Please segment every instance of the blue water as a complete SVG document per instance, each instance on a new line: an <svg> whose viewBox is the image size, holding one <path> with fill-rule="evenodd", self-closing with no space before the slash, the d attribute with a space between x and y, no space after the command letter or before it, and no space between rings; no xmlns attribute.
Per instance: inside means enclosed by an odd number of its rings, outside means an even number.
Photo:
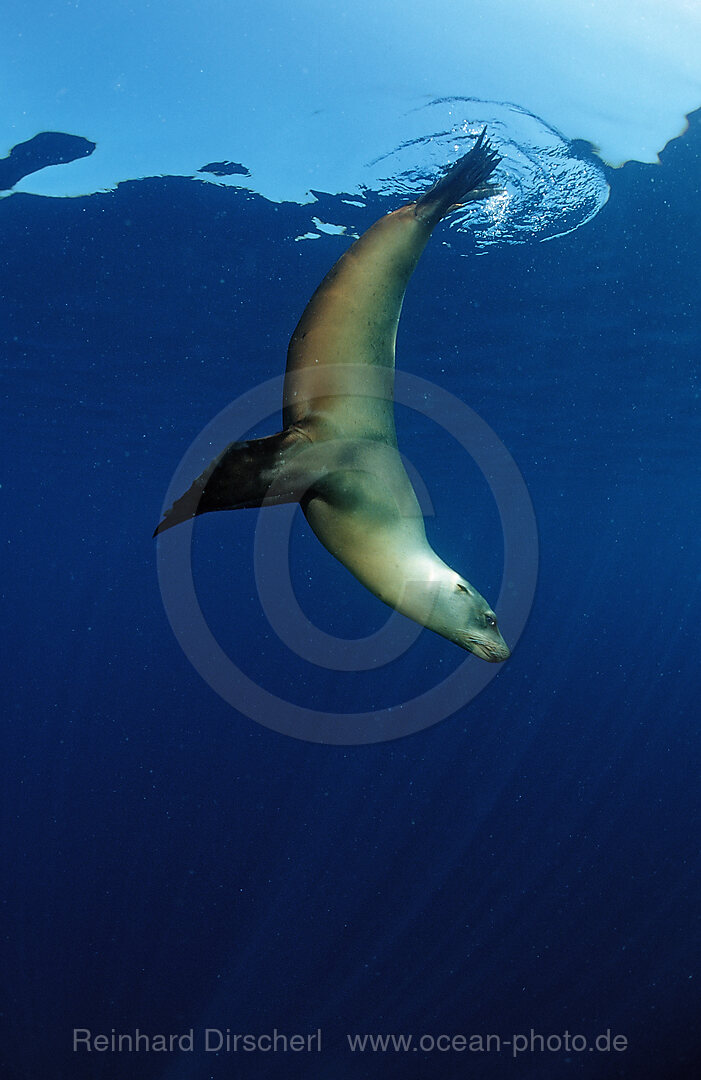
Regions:
<svg viewBox="0 0 701 1080"><path fill-rule="evenodd" d="M698 115L656 166L630 164L608 175L612 198L592 222L566 237L458 259L437 233L411 282L400 329L398 366L446 388L477 410L509 449L529 486L540 537L540 572L533 612L512 657L486 689L456 715L411 737L367 746L329 746L288 738L253 722L224 703L192 669L171 632L160 602L152 534L173 469L197 432L231 399L283 370L286 342L312 290L349 241L340 235L296 242L306 227L302 208L187 179L156 178L77 200L13 195L0 203L5 313L4 502L6 506L4 736L3 1078L424 1078L501 1077L687 1080L701 1075L699 884L698 598L699 594L698 256L701 125ZM462 658L453 645L425 631L407 654L379 672L335 673L305 663L278 642L261 613L253 578L254 510L201 518L195 528L194 565L200 600L221 644L252 677L283 698L322 710L377 709L430 686ZM498 520L483 479L460 470L471 494L458 499L451 448L408 411L398 411L399 442L431 488L433 545L495 601L504 557ZM303 609L327 632L356 638L382 626L388 613L322 549L301 520L292 534L291 571ZM626 1051L436 1052L350 1053L345 1033L531 1033L622 1036ZM322 1031L322 1053L205 1053L200 1042L206 1026L251 1033ZM72 1030L132 1032L196 1032L193 1053L72 1052Z"/></svg>

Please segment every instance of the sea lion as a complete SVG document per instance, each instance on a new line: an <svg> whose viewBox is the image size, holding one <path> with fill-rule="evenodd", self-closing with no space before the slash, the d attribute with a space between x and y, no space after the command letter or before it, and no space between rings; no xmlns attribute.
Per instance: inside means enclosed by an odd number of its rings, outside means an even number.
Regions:
<svg viewBox="0 0 701 1080"><path fill-rule="evenodd" d="M511 654L498 628L496 614L474 586L437 556L427 541L422 513L398 451L394 418L393 389L396 333L406 285L436 224L456 206L490 195L497 189L486 183L500 159L486 138L486 127L470 150L420 198L381 218L338 260L314 293L294 332L288 350L283 407L283 430L267 438L229 444L164 516L154 535L204 512L298 501L314 533L329 551L384 603L489 662L503 661Z"/></svg>

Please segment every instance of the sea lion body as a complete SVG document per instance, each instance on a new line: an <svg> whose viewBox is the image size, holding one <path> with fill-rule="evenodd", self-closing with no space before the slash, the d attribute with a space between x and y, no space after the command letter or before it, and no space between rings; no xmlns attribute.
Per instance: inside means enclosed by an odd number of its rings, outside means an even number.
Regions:
<svg viewBox="0 0 701 1080"><path fill-rule="evenodd" d="M416 203L408 204L379 220L350 247L324 278L305 309L289 344L283 402L283 431L267 439L230 445L167 514L157 532L199 512L298 500L313 531L328 550L383 602L488 661L506 660L510 652L497 627L496 615L478 591L437 556L427 541L422 513L397 448L393 396L396 334L406 286L437 222L460 200L483 197L483 185L498 160L482 133L475 147Z"/></svg>

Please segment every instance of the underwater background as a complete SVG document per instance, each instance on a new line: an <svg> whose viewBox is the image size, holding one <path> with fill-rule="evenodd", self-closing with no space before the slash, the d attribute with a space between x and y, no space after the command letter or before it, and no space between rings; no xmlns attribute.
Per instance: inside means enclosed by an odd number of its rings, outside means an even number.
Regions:
<svg viewBox="0 0 701 1080"><path fill-rule="evenodd" d="M283 370L286 343L308 298L350 239L330 232L302 242L310 215L298 205L187 177L153 177L80 198L13 194L0 201L4 368L5 658L3 686L3 1078L402 1077L649 1078L691 1080L701 1074L699 880L700 797L698 634L699 564L699 281L701 121L698 113L655 163L606 170L611 198L588 223L561 238L454 251L448 226L437 231L410 283L399 333L398 368L447 389L478 412L517 461L533 503L540 545L538 584L530 618L511 658L484 690L454 715L413 735L372 745L338 746L288 738L231 709L195 672L176 642L161 604L152 536L171 475L192 439L228 402ZM252 679L281 698L330 713L383 708L425 691L463 660L453 645L424 631L405 653L376 672L337 672L313 666L279 641L260 609L253 556L257 510L202 517L194 529L193 562L199 600L220 645ZM504 557L501 526L485 480L451 441L410 410L399 408L398 441L431 494L430 538L436 549L496 603ZM290 572L302 609L327 633L357 638L383 626L388 612L323 550L297 513L290 542ZM587 1051L547 1050L351 1051L347 1033L531 1034L586 1036ZM196 1034L193 1052L74 1052L73 1030ZM204 1052L207 1027L238 1032L322 1033L322 1052ZM360 232L391 205L378 197L356 207L353 228ZM588 1050L606 1032L626 1038L626 1050Z"/></svg>

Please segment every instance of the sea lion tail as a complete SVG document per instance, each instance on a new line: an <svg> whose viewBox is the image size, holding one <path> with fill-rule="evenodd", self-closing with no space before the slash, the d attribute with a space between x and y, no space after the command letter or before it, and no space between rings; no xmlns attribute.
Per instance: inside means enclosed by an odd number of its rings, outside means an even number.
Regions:
<svg viewBox="0 0 701 1080"><path fill-rule="evenodd" d="M415 204L415 215L433 226L452 209L464 203L488 197L500 190L499 186L486 183L496 168L501 158L486 136L486 125L470 151L457 161Z"/></svg>
<svg viewBox="0 0 701 1080"><path fill-rule="evenodd" d="M274 504L298 501L303 492L294 478L294 470L289 470L290 460L308 439L296 428L289 428L272 436L251 441L233 442L220 454L210 464L166 513L154 532L154 536L184 521L207 512L262 506L263 502Z"/></svg>

